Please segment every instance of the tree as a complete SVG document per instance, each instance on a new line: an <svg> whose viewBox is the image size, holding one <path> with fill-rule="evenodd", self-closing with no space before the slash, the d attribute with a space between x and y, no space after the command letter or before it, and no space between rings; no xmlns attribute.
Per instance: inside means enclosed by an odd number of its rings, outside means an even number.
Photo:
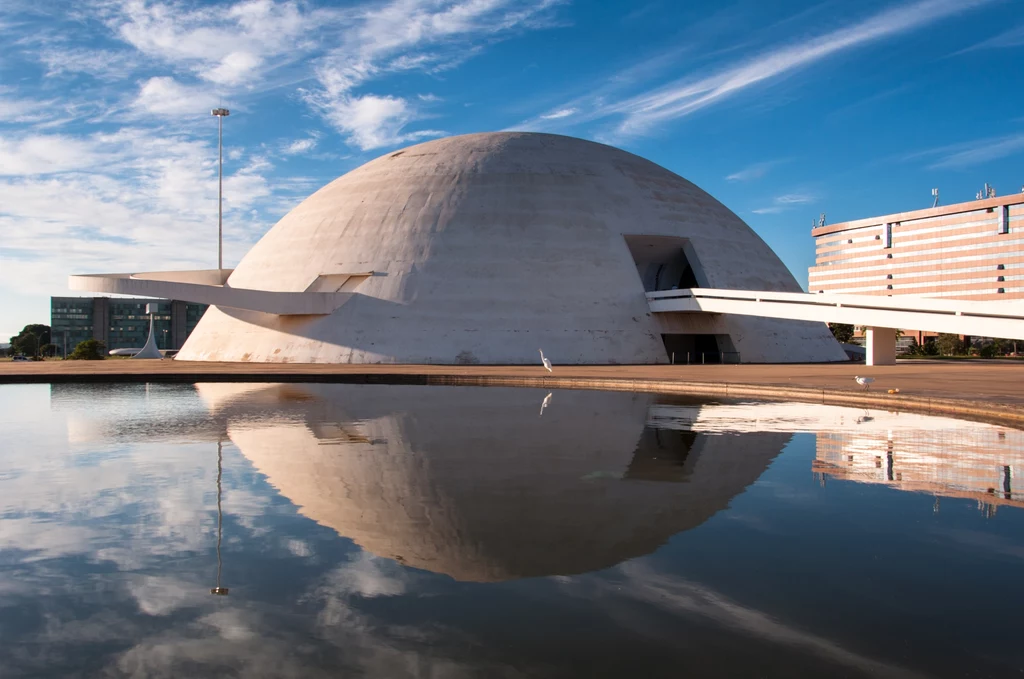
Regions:
<svg viewBox="0 0 1024 679"><path fill-rule="evenodd" d="M50 343L50 327L43 324L30 324L25 326L19 334L10 338L11 350L13 354L18 354L33 355L37 354L42 345Z"/></svg>
<svg viewBox="0 0 1024 679"><path fill-rule="evenodd" d="M849 343L852 339L854 335L854 327L852 324L832 323L828 323L828 327L838 342Z"/></svg>
<svg viewBox="0 0 1024 679"><path fill-rule="evenodd" d="M70 360L102 360L105 358L104 354L105 346L103 342L95 339L89 339L79 343L71 353L66 357Z"/></svg>
<svg viewBox="0 0 1024 679"><path fill-rule="evenodd" d="M963 354L963 344L958 334L940 333L935 341L936 347L941 355L948 356Z"/></svg>
<svg viewBox="0 0 1024 679"><path fill-rule="evenodd" d="M38 353L42 356L55 356L59 348L56 344L49 343L41 346Z"/></svg>

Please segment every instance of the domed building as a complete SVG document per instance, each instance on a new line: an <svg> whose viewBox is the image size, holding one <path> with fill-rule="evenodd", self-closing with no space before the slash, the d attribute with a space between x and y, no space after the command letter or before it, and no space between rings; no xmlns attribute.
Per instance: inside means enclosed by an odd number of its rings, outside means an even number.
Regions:
<svg viewBox="0 0 1024 679"><path fill-rule="evenodd" d="M746 362L842 361L845 355L824 324L721 314L652 314L645 292L690 287L800 292L800 285L771 249L734 213L689 181L649 161L613 147L564 136L511 132L467 135L431 141L384 155L338 178L295 207L256 244L229 276L224 287L286 293L335 293L340 302L325 313L298 315L212 306L178 354L179 359L213 361L450 364L520 364L537 362L539 348L556 364L656 364L700 353Z"/></svg>

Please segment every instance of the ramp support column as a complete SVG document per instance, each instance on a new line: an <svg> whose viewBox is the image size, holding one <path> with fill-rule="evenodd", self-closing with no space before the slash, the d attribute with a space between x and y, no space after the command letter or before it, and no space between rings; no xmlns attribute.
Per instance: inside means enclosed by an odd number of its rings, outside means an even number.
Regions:
<svg viewBox="0 0 1024 679"><path fill-rule="evenodd" d="M895 328L869 327L866 330L866 365L895 365L896 333Z"/></svg>

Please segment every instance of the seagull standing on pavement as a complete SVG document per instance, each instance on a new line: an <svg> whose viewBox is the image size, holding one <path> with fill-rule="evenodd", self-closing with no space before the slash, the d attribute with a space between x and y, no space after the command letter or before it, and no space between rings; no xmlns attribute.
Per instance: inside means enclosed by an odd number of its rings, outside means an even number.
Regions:
<svg viewBox="0 0 1024 679"><path fill-rule="evenodd" d="M545 369L549 372L553 372L552 365L550 360L544 356L543 351L539 349L540 354L542 363Z"/></svg>
<svg viewBox="0 0 1024 679"><path fill-rule="evenodd" d="M865 390L869 389L871 384L875 381L875 378L869 377L855 376L855 380L859 385L863 386Z"/></svg>

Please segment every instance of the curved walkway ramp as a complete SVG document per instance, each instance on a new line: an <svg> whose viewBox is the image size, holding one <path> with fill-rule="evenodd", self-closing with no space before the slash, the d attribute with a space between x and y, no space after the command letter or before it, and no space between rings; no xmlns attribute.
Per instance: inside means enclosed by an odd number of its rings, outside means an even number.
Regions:
<svg viewBox="0 0 1024 679"><path fill-rule="evenodd" d="M1016 301L1000 302L987 302L904 296L893 297L861 295L796 293L698 288L648 292L647 296L651 311L655 313L711 313L745 315L794 320L843 323L867 327L867 365L893 364L895 360L896 329L900 328L1008 339L1024 339L1024 303Z"/></svg>
<svg viewBox="0 0 1024 679"><path fill-rule="evenodd" d="M154 272L76 275L69 276L69 288L74 290L182 300L196 303L282 315L326 315L334 312L352 297L354 288L366 278L376 274L372 272L324 275L313 278L303 292L290 292L229 287L226 282L233 270L219 270L171 271Z"/></svg>

